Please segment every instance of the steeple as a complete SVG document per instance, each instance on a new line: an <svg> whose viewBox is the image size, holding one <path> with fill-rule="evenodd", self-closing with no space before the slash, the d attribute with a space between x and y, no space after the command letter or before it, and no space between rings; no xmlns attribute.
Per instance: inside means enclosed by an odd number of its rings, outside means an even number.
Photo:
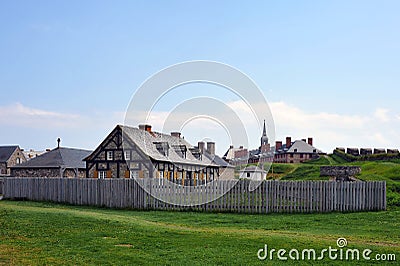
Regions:
<svg viewBox="0 0 400 266"><path fill-rule="evenodd" d="M259 148L261 152L268 152L270 150L270 146L268 142L269 142L266 130L266 123L264 119L263 130L263 132L261 138L261 144L260 148Z"/></svg>
<svg viewBox="0 0 400 266"><path fill-rule="evenodd" d="M266 131L266 126L265 121L264 119L263 132L262 136L267 136Z"/></svg>

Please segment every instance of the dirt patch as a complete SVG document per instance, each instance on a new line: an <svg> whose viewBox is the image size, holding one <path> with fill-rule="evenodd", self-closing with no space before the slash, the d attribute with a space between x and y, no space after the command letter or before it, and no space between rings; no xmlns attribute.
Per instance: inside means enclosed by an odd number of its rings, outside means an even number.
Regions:
<svg viewBox="0 0 400 266"><path fill-rule="evenodd" d="M118 244L114 246L119 247L124 247L131 248L134 246L131 244Z"/></svg>

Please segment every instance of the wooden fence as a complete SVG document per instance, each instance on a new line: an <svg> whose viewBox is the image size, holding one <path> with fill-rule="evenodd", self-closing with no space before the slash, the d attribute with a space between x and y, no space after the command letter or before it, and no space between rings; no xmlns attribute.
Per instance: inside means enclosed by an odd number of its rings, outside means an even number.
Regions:
<svg viewBox="0 0 400 266"><path fill-rule="evenodd" d="M150 210L186 210L247 213L296 212L314 212L386 210L386 181L356 182L308 181L263 181L254 191L249 191L249 180L230 180L216 181L207 187L174 186L160 182L160 179L142 179L137 181L133 179L94 179L40 178L5 178L4 183L4 199L23 199L37 201L48 201L78 205L103 206L113 208L124 208ZM226 193L217 199L210 201L229 187L233 187ZM167 199L166 202L158 199L160 198Z"/></svg>
<svg viewBox="0 0 400 266"><path fill-rule="evenodd" d="M0 195L4 194L3 193L3 186L4 180L3 182L4 179L0 177Z"/></svg>

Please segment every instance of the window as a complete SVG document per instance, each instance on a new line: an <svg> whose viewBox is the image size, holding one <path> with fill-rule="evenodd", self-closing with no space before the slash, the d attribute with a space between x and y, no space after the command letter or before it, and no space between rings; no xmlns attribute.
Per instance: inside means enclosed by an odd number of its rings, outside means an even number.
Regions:
<svg viewBox="0 0 400 266"><path fill-rule="evenodd" d="M249 178L250 177L250 173L248 171L247 173L247 177Z"/></svg>
<svg viewBox="0 0 400 266"><path fill-rule="evenodd" d="M297 151L297 149L294 149L295 154Z"/></svg>
<svg viewBox="0 0 400 266"><path fill-rule="evenodd" d="M130 151L124 151L124 156L125 160L129 161L130 159L131 161L131 155Z"/></svg>
<svg viewBox="0 0 400 266"><path fill-rule="evenodd" d="M106 155L107 160L113 160L113 151L107 151L107 155L106 153L107 157Z"/></svg>
<svg viewBox="0 0 400 266"><path fill-rule="evenodd" d="M138 178L138 171L130 171L130 178Z"/></svg>
<svg viewBox="0 0 400 266"><path fill-rule="evenodd" d="M293 158L293 154L290 154L290 158Z"/></svg>
<svg viewBox="0 0 400 266"><path fill-rule="evenodd" d="M303 158L303 154L300 154L300 158Z"/></svg>
<svg viewBox="0 0 400 266"><path fill-rule="evenodd" d="M140 170L140 164L139 163L135 163L131 162L129 168L133 170Z"/></svg>
<svg viewBox="0 0 400 266"><path fill-rule="evenodd" d="M106 178L106 171L99 171L98 173L98 177L99 179L103 179Z"/></svg>
<svg viewBox="0 0 400 266"><path fill-rule="evenodd" d="M159 172L159 177L162 178L164 178L164 172L162 171Z"/></svg>
<svg viewBox="0 0 400 266"><path fill-rule="evenodd" d="M16 158L16 164L20 164L21 162L21 158Z"/></svg>

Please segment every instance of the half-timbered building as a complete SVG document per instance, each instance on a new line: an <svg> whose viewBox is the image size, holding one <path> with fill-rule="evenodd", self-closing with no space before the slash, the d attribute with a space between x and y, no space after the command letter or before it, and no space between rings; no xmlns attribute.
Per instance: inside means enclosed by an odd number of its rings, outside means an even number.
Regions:
<svg viewBox="0 0 400 266"><path fill-rule="evenodd" d="M94 152L84 159L86 162L86 176L90 178L165 178L176 183L189 184L194 185L221 178L222 171L227 170L224 176L231 171L233 179L233 168L224 162L224 164L218 164L220 158L215 155L215 144L208 142L208 148L190 145L178 132L172 132L171 135L151 131L151 125L139 125L139 128L117 125L112 131L95 150Z"/></svg>

